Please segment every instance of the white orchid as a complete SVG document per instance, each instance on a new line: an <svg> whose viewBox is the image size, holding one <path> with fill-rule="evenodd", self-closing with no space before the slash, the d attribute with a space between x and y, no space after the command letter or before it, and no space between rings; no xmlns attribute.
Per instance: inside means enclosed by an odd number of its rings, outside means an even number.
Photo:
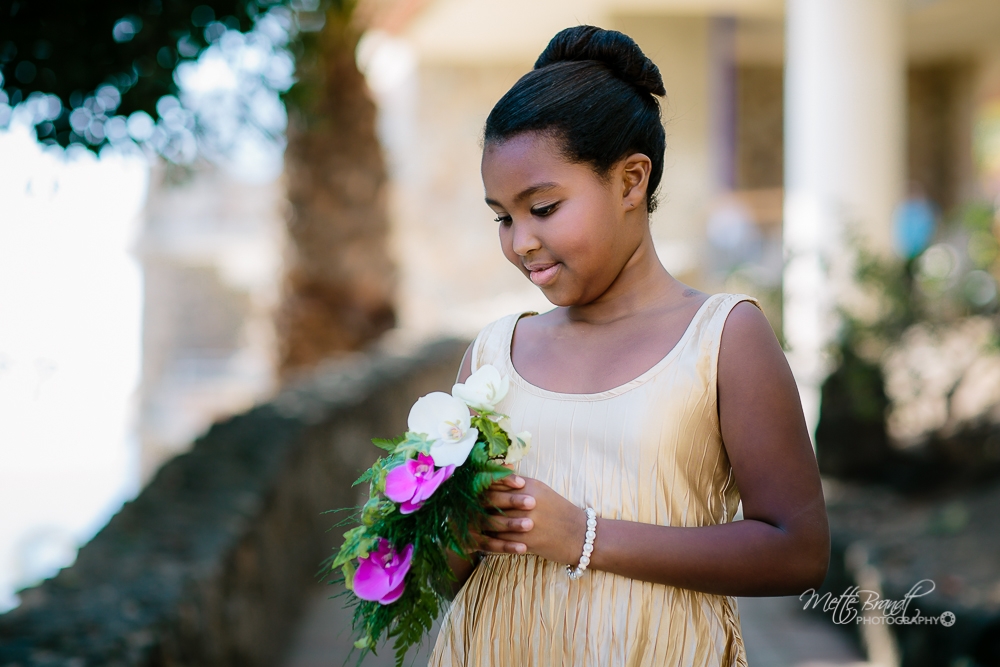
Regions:
<svg viewBox="0 0 1000 667"><path fill-rule="evenodd" d="M528 431L523 431L515 434L512 430L512 425L508 417L504 416L499 420L498 424L505 432L509 438L510 444L504 460L504 464L511 464L519 462L530 448L531 442L531 433Z"/></svg>
<svg viewBox="0 0 1000 667"><path fill-rule="evenodd" d="M408 418L408 431L415 433L424 434L431 443L430 454L434 461L435 466L441 467L450 465L459 466L465 462L478 437L478 430L471 427L471 416L468 406L460 400L443 392L433 392L422 397L412 406Z"/></svg>
<svg viewBox="0 0 1000 667"><path fill-rule="evenodd" d="M454 384L452 391L453 396L463 401L471 408L481 412L493 412L496 406L506 395L509 389L509 378L501 375L494 366L488 364L481 367L469 376L465 383Z"/></svg>

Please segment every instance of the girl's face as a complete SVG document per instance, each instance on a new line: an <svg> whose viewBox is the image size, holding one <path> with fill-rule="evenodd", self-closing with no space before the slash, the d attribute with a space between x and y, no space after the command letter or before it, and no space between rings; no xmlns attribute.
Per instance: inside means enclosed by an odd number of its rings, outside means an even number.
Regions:
<svg viewBox="0 0 1000 667"><path fill-rule="evenodd" d="M648 223L644 212L647 169L640 164L641 169L630 168L627 159L612 169L607 180L598 176L590 165L567 161L553 138L537 133L522 133L504 142L487 144L483 154L482 171L487 203L497 214L501 245L506 258L541 289L550 302L558 306L584 305L600 297L613 283L648 233Z"/></svg>

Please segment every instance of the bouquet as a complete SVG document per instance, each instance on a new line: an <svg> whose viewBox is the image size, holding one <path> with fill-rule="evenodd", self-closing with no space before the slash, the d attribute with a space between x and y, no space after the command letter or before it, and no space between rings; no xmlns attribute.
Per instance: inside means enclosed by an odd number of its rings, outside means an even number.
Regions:
<svg viewBox="0 0 1000 667"><path fill-rule="evenodd" d="M407 433L392 439L372 439L375 445L387 451L354 484L369 482L369 501L348 522L361 524L345 532L343 545L332 561L332 570L340 570L354 611L353 628L361 636L354 645L366 654L382 639L393 639L397 665L402 665L407 650L422 640L449 599L455 578L446 559L448 549L467 559L473 532L490 512L482 501L484 492L495 482L512 472L506 465L518 461L530 447L530 432L513 433L508 417L494 411L509 389L509 379L487 364L452 389L452 394L433 392L418 399L409 412Z"/></svg>

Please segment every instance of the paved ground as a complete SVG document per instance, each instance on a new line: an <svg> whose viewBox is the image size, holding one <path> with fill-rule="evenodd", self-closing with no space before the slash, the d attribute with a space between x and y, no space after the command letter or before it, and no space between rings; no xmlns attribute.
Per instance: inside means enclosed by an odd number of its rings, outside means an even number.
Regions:
<svg viewBox="0 0 1000 667"><path fill-rule="evenodd" d="M847 633L827 619L804 611L800 602L794 597L786 598L740 598L738 602L749 667L823 667L844 666L863 667L867 665L861 652L855 645Z"/></svg>
<svg viewBox="0 0 1000 667"><path fill-rule="evenodd" d="M739 603L743 631L750 667L862 667L864 658L845 633L825 619L805 612L796 598L740 598ZM350 614L343 609L340 599L327 599L328 592L324 589L312 601L284 667L339 667L356 664L357 653L348 658L353 642L350 632ZM362 662L363 667L387 667L393 664L392 651L388 650L377 656L370 656ZM427 664L428 646L407 661L408 665L421 666Z"/></svg>

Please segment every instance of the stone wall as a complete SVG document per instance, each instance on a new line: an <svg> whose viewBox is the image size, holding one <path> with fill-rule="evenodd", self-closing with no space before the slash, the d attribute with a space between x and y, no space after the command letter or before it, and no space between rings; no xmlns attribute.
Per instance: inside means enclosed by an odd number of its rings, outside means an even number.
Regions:
<svg viewBox="0 0 1000 667"><path fill-rule="evenodd" d="M132 666L271 665L281 657L307 594L320 590L316 572L338 542L340 532L329 530L340 518L324 511L356 505L360 492L350 484L378 455L369 438L402 433L411 402L431 390L450 390L466 345L458 340L434 343L410 356L376 355L337 362L291 384L271 402L214 425L190 450L167 463L138 497L126 505L92 541L81 549L76 563L38 587L21 592L23 605L0 617L0 665Z"/></svg>

